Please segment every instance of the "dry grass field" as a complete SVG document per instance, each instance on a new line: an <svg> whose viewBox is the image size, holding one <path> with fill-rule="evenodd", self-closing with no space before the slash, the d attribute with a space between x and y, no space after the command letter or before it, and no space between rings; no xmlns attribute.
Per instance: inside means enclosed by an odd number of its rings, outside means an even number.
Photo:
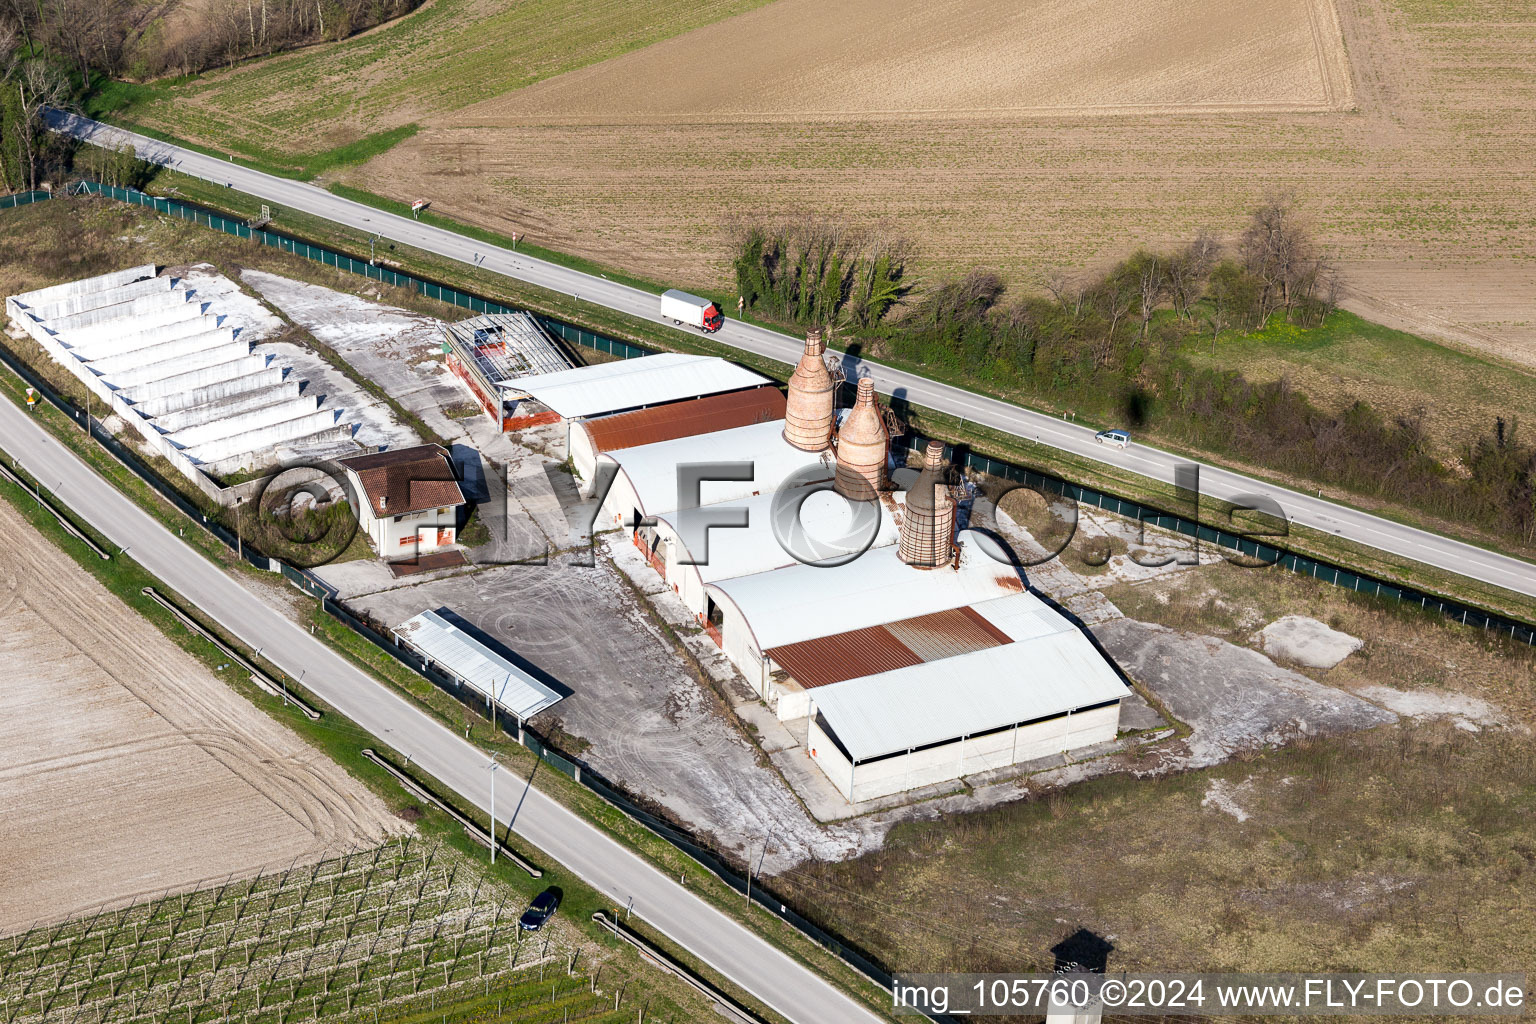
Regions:
<svg viewBox="0 0 1536 1024"><path fill-rule="evenodd" d="M1164 971L1407 970L1454 964L1461 970L1530 970L1536 963L1536 934L1526 923L1536 891L1536 851L1529 824L1536 792L1536 705L1529 685L1536 655L1467 627L1359 598L1329 584L1277 570L1247 570L1220 563L1104 591L1128 616L1253 647L1255 627L1289 613L1312 616L1365 642L1331 671L1287 665L1320 681L1405 709L1400 724L1246 753L1212 769L1139 779L1135 759L1122 772L998 808L897 827L881 850L840 864L809 865L767 881L847 930L898 970L1049 970L1049 947L1082 926L1111 941L1110 969Z"/></svg>
<svg viewBox="0 0 1536 1024"><path fill-rule="evenodd" d="M220 678L134 613L48 541L37 537L13 507L0 500L0 529L10 539L0 552L0 740L7 761L0 769L0 803L8 814L0 846L7 884L0 886L0 934L140 897L309 862L384 838L404 825L339 767L244 700Z"/></svg>

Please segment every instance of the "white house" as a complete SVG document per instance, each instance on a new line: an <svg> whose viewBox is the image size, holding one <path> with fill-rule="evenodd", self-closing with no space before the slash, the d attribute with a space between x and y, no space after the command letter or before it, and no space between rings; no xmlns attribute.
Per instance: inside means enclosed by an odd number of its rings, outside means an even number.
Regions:
<svg viewBox="0 0 1536 1024"><path fill-rule="evenodd" d="M456 543L459 508L466 503L446 450L435 443L408 448L391 450L340 460L339 465L344 469L358 499L359 524L383 559L413 557L450 547Z"/></svg>

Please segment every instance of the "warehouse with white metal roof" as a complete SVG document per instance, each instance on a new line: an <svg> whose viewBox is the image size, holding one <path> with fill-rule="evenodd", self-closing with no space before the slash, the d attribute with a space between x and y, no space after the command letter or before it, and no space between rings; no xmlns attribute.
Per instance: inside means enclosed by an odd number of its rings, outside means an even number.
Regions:
<svg viewBox="0 0 1536 1024"><path fill-rule="evenodd" d="M601 453L617 473L603 507L607 522L627 524L634 541L764 701L805 738L807 751L844 798L855 804L1115 739L1121 700L1130 692L1116 670L1078 626L1026 588L1023 574L987 534L956 529L960 508L942 445L930 443L918 476L903 491L894 484L887 429L869 381L861 381L855 406L839 414L818 337L812 336L790 382L785 418ZM679 470L732 462L751 463L750 479L701 482L697 508L679 490ZM867 549L849 542L854 520L872 523Z"/></svg>
<svg viewBox="0 0 1536 1024"><path fill-rule="evenodd" d="M770 383L766 377L721 358L673 353L656 354L506 380L499 385L504 395L511 400L533 400L567 420L630 410L688 398L755 388Z"/></svg>

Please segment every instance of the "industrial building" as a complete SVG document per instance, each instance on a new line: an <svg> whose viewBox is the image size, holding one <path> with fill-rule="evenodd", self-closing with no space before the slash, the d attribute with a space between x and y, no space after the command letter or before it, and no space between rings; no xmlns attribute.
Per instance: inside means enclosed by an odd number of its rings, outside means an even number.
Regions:
<svg viewBox="0 0 1536 1024"><path fill-rule="evenodd" d="M352 440L355 425L343 421L338 410L321 407L321 397L304 391L289 369L251 351L253 343L240 337L213 302L201 300L183 281L161 274L150 264L6 298L6 314L52 358L83 383L97 402L99 415L115 414L136 430L153 450L217 501L222 499L220 477L280 462L286 453L325 457L359 450Z"/></svg>
<svg viewBox="0 0 1536 1024"><path fill-rule="evenodd" d="M702 547L696 538L690 547L682 518L676 511L661 513L634 532L635 541L657 571L720 643L718 605L712 605L706 589L710 584L796 565L806 556L822 562L862 557L863 552L896 544L906 492L886 492L871 521L860 521L848 502L828 489L811 487L796 495L779 490L707 506L707 512L740 521L741 525L714 527L704 532Z"/></svg>
<svg viewBox="0 0 1536 1024"><path fill-rule="evenodd" d="M887 425L869 380L860 381L853 407L839 413L821 339L814 331L792 376L782 418L603 450L593 444L593 466L611 463L616 473L598 521L626 525L635 543L763 700L805 738L806 750L845 799L855 804L1115 739L1126 683L1083 631L1028 588L1022 574L983 533L957 529L960 508L948 478L943 445L929 444L921 469L904 490L895 485ZM721 462L751 462L750 479L704 481L695 510L679 487L679 467ZM654 430L671 415L663 404L649 423Z"/></svg>
<svg viewBox="0 0 1536 1024"><path fill-rule="evenodd" d="M482 409L503 429L519 429L558 419L556 415L509 417L508 402L502 392L502 385L520 378L557 373L572 368L572 361L563 349L531 314L519 312L508 314L487 314L443 326L443 350L447 367L465 383Z"/></svg>
<svg viewBox="0 0 1536 1024"><path fill-rule="evenodd" d="M492 714L512 715L519 728L536 714L554 705L566 696L500 654L454 623L444 611L425 610L393 629L395 642L414 651L454 678L459 685L468 687L481 697Z"/></svg>
<svg viewBox="0 0 1536 1024"><path fill-rule="evenodd" d="M459 511L466 502L446 450L436 443L357 456L339 461L357 498L359 528L368 536L378 554L385 559L413 558L452 547L456 543Z"/></svg>
<svg viewBox="0 0 1536 1024"><path fill-rule="evenodd" d="M514 417L549 415L548 421L566 423L568 448L571 430L578 421L707 396L744 392L773 385L766 377L720 358L672 353L662 353L519 378L498 385Z"/></svg>
<svg viewBox="0 0 1536 1024"><path fill-rule="evenodd" d="M748 390L689 398L629 412L605 415L573 421L569 434L568 453L585 492L589 493L595 477L598 455L605 453L784 418L785 397L776 387L766 384Z"/></svg>

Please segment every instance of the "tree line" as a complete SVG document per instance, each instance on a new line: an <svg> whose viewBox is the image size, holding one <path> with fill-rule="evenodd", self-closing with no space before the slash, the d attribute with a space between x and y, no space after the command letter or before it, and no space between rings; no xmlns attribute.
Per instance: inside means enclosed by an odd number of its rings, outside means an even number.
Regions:
<svg viewBox="0 0 1536 1024"><path fill-rule="evenodd" d="M1336 309L1341 279L1288 196L1267 200L1230 244L1206 230L1168 252L1143 249L1096 273L1048 273L1042 290L1014 294L996 272L980 269L918 288L910 276L911 246L879 248L867 237L817 224L781 229L753 228L738 233L734 264L740 297L759 315L797 326L830 326L842 331L850 347L1036 401L1156 433L1176 442L1397 503L1529 543L1536 542L1536 448L1512 419L1498 421L1462 447L1455 471L1434 456L1420 412L1386 413L1358 400L1341 409L1323 409L1287 380L1262 383L1189 359L1189 350L1284 321L1307 330L1321 326ZM892 251L898 291L873 304L849 267L863 268Z"/></svg>
<svg viewBox="0 0 1536 1024"><path fill-rule="evenodd" d="M29 55L49 55L69 69L81 89L102 78L150 79L168 75L187 75L313 42L340 39L412 11L422 0L208 0L197 4L152 8L126 0L0 0L0 39L9 28Z"/></svg>

